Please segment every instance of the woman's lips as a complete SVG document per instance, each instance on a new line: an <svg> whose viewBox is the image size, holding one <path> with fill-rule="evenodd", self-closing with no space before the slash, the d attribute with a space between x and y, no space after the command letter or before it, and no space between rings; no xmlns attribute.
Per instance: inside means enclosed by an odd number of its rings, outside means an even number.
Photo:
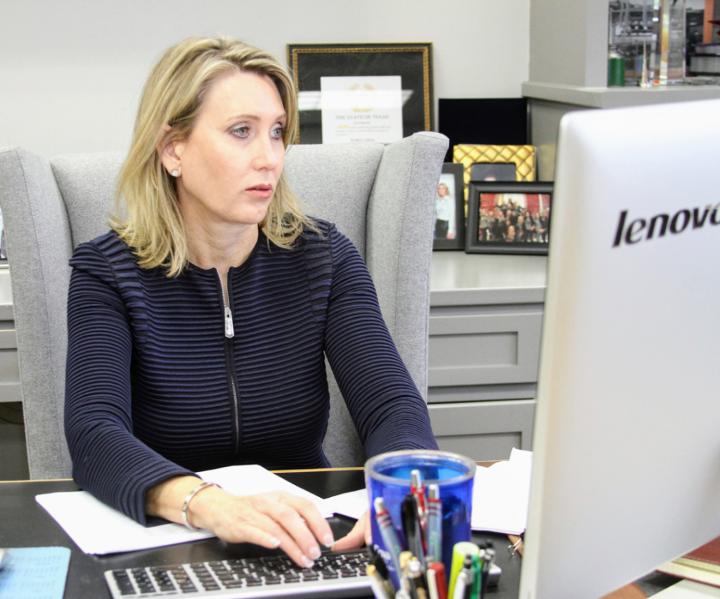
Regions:
<svg viewBox="0 0 720 599"><path fill-rule="evenodd" d="M246 192L253 197L260 199L267 199L271 197L273 193L273 186L269 184L259 184L250 187L246 189Z"/></svg>

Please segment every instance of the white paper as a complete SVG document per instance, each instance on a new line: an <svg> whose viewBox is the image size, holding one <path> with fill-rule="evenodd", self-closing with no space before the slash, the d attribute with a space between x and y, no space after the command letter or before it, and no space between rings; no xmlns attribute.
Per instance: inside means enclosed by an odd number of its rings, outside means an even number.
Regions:
<svg viewBox="0 0 720 599"><path fill-rule="evenodd" d="M306 91L298 91L298 111L320 111L322 108L321 97L322 95L320 90ZM402 104L403 108L413 96L415 91L411 89L401 89Z"/></svg>
<svg viewBox="0 0 720 599"><path fill-rule="evenodd" d="M356 491L348 492L325 499L323 503L324 509L332 513L359 519L369 508L369 502L367 490L363 488Z"/></svg>
<svg viewBox="0 0 720 599"><path fill-rule="evenodd" d="M473 530L495 532L519 535L525 531L527 523L530 480L532 464L532 452L513 448L509 461L498 462L487 468L477 468L474 482L471 526Z"/></svg>
<svg viewBox="0 0 720 599"><path fill-rule="evenodd" d="M179 524L165 524L152 527L144 527L125 515L101 502L85 491L43 494L36 496L36 500L43 506L80 548L83 552L91 554L102 554L122 552L169 545L212 537L212 533L205 531L192 531ZM218 483L228 492L239 495L244 495L275 491L285 491L308 499L316 505L324 517L331 515L323 506L323 499L287 481L258 465L245 465L222 468L198 473L204 480Z"/></svg>
<svg viewBox="0 0 720 599"><path fill-rule="evenodd" d="M653 595L653 598L664 599L699 599L720 598L720 588L713 587L689 580L683 580Z"/></svg>
<svg viewBox="0 0 720 599"><path fill-rule="evenodd" d="M322 142L326 144L331 143L369 142L392 143L403 138L401 76L356 76L354 77L321 77Z"/></svg>

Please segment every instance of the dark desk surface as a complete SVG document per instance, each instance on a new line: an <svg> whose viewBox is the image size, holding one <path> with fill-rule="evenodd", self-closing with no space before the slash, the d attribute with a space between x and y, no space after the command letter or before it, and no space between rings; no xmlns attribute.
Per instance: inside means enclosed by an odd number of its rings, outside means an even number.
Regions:
<svg viewBox="0 0 720 599"><path fill-rule="evenodd" d="M71 480L51 481L0 482L0 546L11 547L46 546L68 546L72 552L65 592L66 599L109 599L110 595L102 575L104 570L142 565L157 565L263 555L271 552L248 544L226 544L216 538L147 550L104 556L85 555L40 505L34 499L35 495L50 492L78 490ZM363 471L359 469L341 470L278 472L280 476L323 498L364 487ZM489 539L495 545L498 563L503 571L499 587L490 593L491 599L516 599L518 594L520 569L520 558L511 556L506 549L508 541L504 535L481 535L474 538L478 542ZM348 531L352 525L344 519L332 518L331 524L337 538Z"/></svg>

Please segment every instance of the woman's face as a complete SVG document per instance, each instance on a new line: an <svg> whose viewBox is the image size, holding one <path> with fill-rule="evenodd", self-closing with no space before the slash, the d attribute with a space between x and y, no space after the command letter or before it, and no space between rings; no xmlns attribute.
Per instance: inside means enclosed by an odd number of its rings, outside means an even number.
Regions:
<svg viewBox="0 0 720 599"><path fill-rule="evenodd" d="M177 180L178 195L183 217L207 224L260 224L265 217L283 168L285 152L283 137L286 114L277 88L268 76L245 71L232 71L215 80L207 91L189 137L172 143L172 150L180 162L181 175Z"/></svg>

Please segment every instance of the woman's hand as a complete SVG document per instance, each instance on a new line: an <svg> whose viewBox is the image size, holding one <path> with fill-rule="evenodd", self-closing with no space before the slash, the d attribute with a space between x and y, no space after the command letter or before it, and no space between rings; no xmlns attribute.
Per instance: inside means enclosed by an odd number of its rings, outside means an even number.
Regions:
<svg viewBox="0 0 720 599"><path fill-rule="evenodd" d="M368 509L356 523L352 529L348 534L337 541L332 547L333 550L338 551L359 548L365 544L369 545L371 542L370 514Z"/></svg>
<svg viewBox="0 0 720 599"><path fill-rule="evenodd" d="M234 543L248 542L268 548L280 548L299 566L309 568L320 555L319 543L329 547L334 543L332 530L315 505L306 499L283 492L273 492L244 496L232 495L217 487L207 487L192 498L188 508L188 521L193 526L209 530L222 540ZM160 516L175 522L181 522L180 507L184 497L202 481L194 477L177 477L164 482L149 491L147 498L147 513Z"/></svg>
<svg viewBox="0 0 720 599"><path fill-rule="evenodd" d="M214 487L202 493L191 502L189 512L191 524L213 531L219 539L234 543L247 542L270 548L281 548L297 565L309 569L321 553L318 541L329 548L334 543L331 529L314 504L307 500L284 492L274 492L245 496L234 496Z"/></svg>

